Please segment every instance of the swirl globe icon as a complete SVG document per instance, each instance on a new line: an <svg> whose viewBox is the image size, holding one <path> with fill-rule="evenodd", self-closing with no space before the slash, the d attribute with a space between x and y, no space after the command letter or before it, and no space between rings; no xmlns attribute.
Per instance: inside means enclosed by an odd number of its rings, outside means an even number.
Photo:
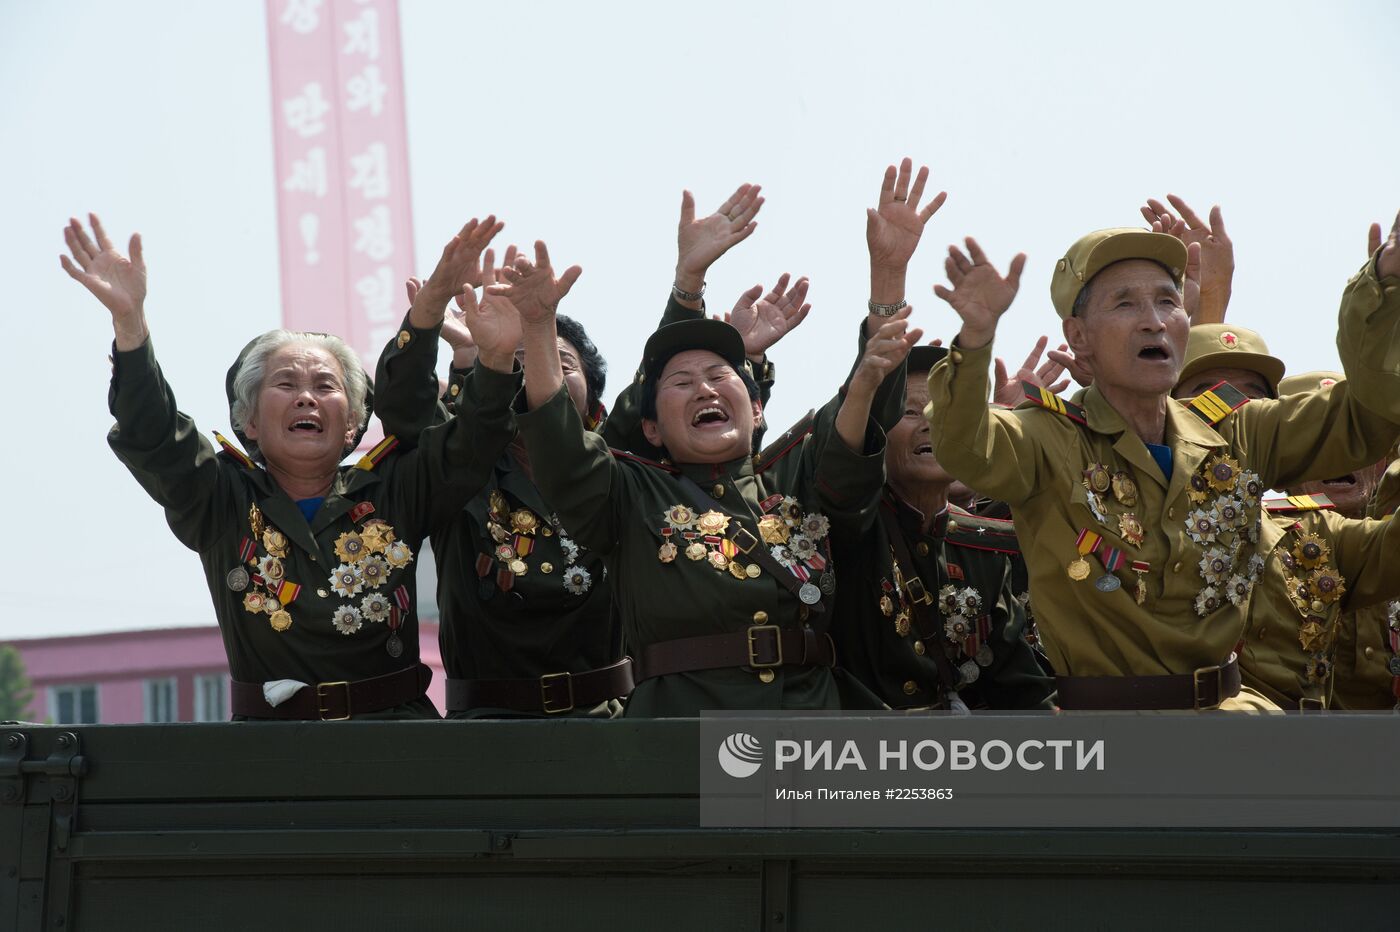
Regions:
<svg viewBox="0 0 1400 932"><path fill-rule="evenodd" d="M718 752L718 760L721 767L727 775L739 779L750 777L759 770L763 759L763 751L761 743L753 736L746 733L733 733L721 743Z"/></svg>

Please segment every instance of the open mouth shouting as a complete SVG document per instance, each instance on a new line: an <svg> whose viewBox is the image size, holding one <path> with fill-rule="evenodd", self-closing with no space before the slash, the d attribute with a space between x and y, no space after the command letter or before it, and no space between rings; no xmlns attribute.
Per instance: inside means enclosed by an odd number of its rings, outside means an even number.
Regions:
<svg viewBox="0 0 1400 932"><path fill-rule="evenodd" d="M721 405L709 404L698 409L691 418L691 427L705 429L722 428L730 422L730 416Z"/></svg>

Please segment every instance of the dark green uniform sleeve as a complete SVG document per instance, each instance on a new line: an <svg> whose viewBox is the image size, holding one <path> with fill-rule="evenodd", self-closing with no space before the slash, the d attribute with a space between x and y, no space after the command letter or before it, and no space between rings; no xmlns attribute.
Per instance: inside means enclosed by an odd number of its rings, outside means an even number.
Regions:
<svg viewBox="0 0 1400 932"><path fill-rule="evenodd" d="M448 407L439 398L439 385L435 370L440 327L422 329L412 327L406 315L399 331L386 345L379 358L376 369L374 413L378 416L387 434L393 434L406 446L416 446L420 434L428 427L445 422L449 416ZM403 341L403 334L408 334L409 340Z"/></svg>
<svg viewBox="0 0 1400 932"><path fill-rule="evenodd" d="M519 430L529 455L535 482L545 502L556 511L562 524L576 541L587 549L606 555L615 547L627 496L620 468L603 437L585 429L566 387L562 387L545 405L516 416ZM476 375L482 378L484 392L499 394L508 390L507 376L479 366Z"/></svg>
<svg viewBox="0 0 1400 932"><path fill-rule="evenodd" d="M1053 680L1045 674L1032 649L1025 639L1026 622L1023 606L1014 592L1012 570L1008 559L997 601L992 611L993 650L994 660L984 673L980 693L991 709L1052 709Z"/></svg>
<svg viewBox="0 0 1400 932"><path fill-rule="evenodd" d="M1348 587L1342 598L1343 611L1352 612L1400 597L1400 573L1395 568L1400 565L1400 519L1348 519L1331 510L1319 513L1328 528L1328 537L1334 549L1335 565Z"/></svg>
<svg viewBox="0 0 1400 932"><path fill-rule="evenodd" d="M200 552L214 543L232 515L230 490L234 483L234 466L221 463L211 443L199 433L192 419L178 410L173 393L155 358L152 342L149 337L142 346L126 352L113 350L113 369L108 405L117 423L109 430L108 441L113 451L146 491L165 511L167 522L181 544Z"/></svg>

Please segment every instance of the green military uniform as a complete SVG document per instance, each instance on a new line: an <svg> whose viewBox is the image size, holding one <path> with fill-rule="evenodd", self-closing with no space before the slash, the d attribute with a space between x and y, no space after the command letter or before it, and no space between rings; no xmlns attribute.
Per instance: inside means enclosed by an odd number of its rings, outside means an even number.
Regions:
<svg viewBox="0 0 1400 932"><path fill-rule="evenodd" d="M1009 558L1018 548L1008 523L979 518L953 505L936 517L925 531L923 516L886 487L878 519L865 536L837 548L836 561L848 581L837 593L837 623L833 630L842 666L893 708L1050 709L1052 687L1023 637L1025 612L1013 589Z"/></svg>
<svg viewBox="0 0 1400 932"><path fill-rule="evenodd" d="M1023 636L1034 652L1042 670L1053 677L1054 672L1039 637L1029 583L1029 572L1017 538L1015 526L1010 506L1003 502L993 499L978 499L969 510L975 516L982 519L988 534L1006 541L1005 549L1011 564L1011 581L1013 594L1021 606L1025 617Z"/></svg>
<svg viewBox="0 0 1400 932"><path fill-rule="evenodd" d="M470 426L455 419L427 434L416 452L394 451L394 438L387 438L354 467L340 467L330 490L310 521L265 471L229 442L219 453L178 408L149 342L136 350L115 353L109 405L117 422L109 434L109 445L164 512L178 540L200 555L234 681L235 710L249 717L437 717L424 692L429 674L419 662L414 563L422 538L429 533L436 509L460 496L491 464L476 458ZM286 680L308 684L275 706L255 702L266 684ZM436 343L436 331L402 332L399 340ZM416 681L408 696L379 709L369 708L394 698Z"/></svg>
<svg viewBox="0 0 1400 932"><path fill-rule="evenodd" d="M1400 598L1360 610L1354 615L1354 623L1340 629L1337 645L1332 704L1334 708L1346 710L1367 710L1400 709ZM1400 504L1400 460L1390 464L1380 482L1368 509L1368 515L1389 525L1395 521L1395 513ZM1394 564L1387 567L1387 572L1394 576Z"/></svg>
<svg viewBox="0 0 1400 932"><path fill-rule="evenodd" d="M1244 683L1286 710L1315 710L1328 707L1334 679L1334 660L1342 640L1355 640L1356 612L1400 597L1400 575L1390 571L1400 557L1400 525L1382 521L1348 519L1336 513L1324 495L1301 495L1264 502L1270 522L1265 525L1259 549L1265 560L1263 575L1250 596L1245 630L1239 653Z"/></svg>
<svg viewBox="0 0 1400 932"><path fill-rule="evenodd" d="M542 493L583 546L604 554L629 652L637 662L637 684L625 714L647 717L697 714L704 709L834 709L841 705L828 633L831 611L827 604L835 581L828 542L830 535L861 534L873 519L883 476L883 432L873 423L863 452L850 451L833 433L838 398L764 460L746 456L727 463L669 465L609 450L602 438L586 431L563 387L549 402L517 418ZM684 328L704 327L707 336L686 332L690 347L717 348L734 366L742 365L742 344L733 328L725 328L724 347L711 338L720 324L698 321L669 326L652 337L673 338ZM478 367L483 396L512 399L520 388L521 373L505 374ZM885 382L891 392L903 396L903 368Z"/></svg>
<svg viewBox="0 0 1400 932"><path fill-rule="evenodd" d="M1079 393L1068 403L1030 386L1030 404L1013 412L987 409L990 345L972 350L957 347L929 373L929 417L938 460L950 472L1015 509L1035 597L1039 634L1052 664L1061 677L1184 676L1225 663L1244 628L1244 602L1264 567L1257 551L1262 490L1345 472L1382 457L1400 431L1396 424L1357 402L1360 393L1376 407L1386 395L1370 382L1392 385L1397 372L1376 368L1368 343L1386 343L1400 318L1400 282L1378 282L1373 261L1348 284L1341 307L1338 344L1352 383L1281 399L1250 402L1237 392L1207 393L1190 404L1167 404L1165 439L1173 457L1170 477L1094 386ZM1207 574L1208 554L1224 554L1228 572ZM1227 671L1204 670L1195 681L1224 677ZM1225 707L1254 706L1246 692ZM1386 413L1400 420L1394 396ZM1059 702L1070 708L1062 682ZM1206 696L1225 691L1206 685Z"/></svg>

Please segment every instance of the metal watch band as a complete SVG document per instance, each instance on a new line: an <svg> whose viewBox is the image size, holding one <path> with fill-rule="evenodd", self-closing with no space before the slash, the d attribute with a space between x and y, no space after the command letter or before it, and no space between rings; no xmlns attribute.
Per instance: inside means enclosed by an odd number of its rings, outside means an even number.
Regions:
<svg viewBox="0 0 1400 932"><path fill-rule="evenodd" d="M695 302L702 299L706 289L706 283L702 282L699 292L689 292L682 289L677 284L673 283L672 290L673 294L678 300Z"/></svg>
<svg viewBox="0 0 1400 932"><path fill-rule="evenodd" d="M907 300L902 300L895 304L880 304L873 301L868 301L868 308L870 313L883 317L891 317L900 310L908 306Z"/></svg>

